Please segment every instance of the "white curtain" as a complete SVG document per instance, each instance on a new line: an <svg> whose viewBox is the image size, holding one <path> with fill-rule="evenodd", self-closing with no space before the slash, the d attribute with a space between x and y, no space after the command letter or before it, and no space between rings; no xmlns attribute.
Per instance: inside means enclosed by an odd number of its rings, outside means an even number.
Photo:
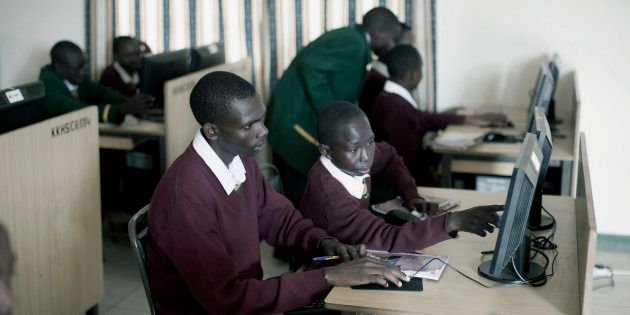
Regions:
<svg viewBox="0 0 630 315"><path fill-rule="evenodd" d="M252 58L256 88L265 99L269 96L274 80L280 77L298 51L326 31L349 25L352 6L354 9L354 23L361 23L363 14L372 8L383 3L403 21L411 21L416 38L416 45L424 58L425 70L423 83L419 89L420 103L432 109L431 98L432 85L431 52L430 0L251 0L106 0L104 5L99 0L90 0L92 4L92 38L102 38L104 34L107 41L105 45L92 41L91 57L93 74L97 76L104 67L112 61L111 42L115 36L129 35L138 37L150 47L154 53L190 47L193 41L197 47L224 40L227 63L248 57ZM406 11L413 16L406 16ZM272 25L275 32L271 34ZM164 14L167 6L168 13Z"/></svg>

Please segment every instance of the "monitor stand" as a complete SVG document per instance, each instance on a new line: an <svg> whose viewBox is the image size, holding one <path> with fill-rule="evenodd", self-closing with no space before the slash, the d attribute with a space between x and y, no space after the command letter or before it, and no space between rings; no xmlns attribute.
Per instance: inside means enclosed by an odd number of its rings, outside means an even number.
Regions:
<svg viewBox="0 0 630 315"><path fill-rule="evenodd" d="M507 283L522 281L521 277L528 282L533 283L539 282L546 277L545 268L541 265L530 260L530 253L531 243L528 235L525 235L522 240L521 244L514 254L514 264L518 270L519 277L515 271L512 262L508 263L502 270L500 274L494 274L490 272L492 260L481 263L478 268L478 274L485 278L498 282Z"/></svg>
<svg viewBox="0 0 630 315"><path fill-rule="evenodd" d="M552 218L542 213L542 187L535 192L530 210L528 225L528 228L533 231L537 231L549 229L553 227L554 223Z"/></svg>

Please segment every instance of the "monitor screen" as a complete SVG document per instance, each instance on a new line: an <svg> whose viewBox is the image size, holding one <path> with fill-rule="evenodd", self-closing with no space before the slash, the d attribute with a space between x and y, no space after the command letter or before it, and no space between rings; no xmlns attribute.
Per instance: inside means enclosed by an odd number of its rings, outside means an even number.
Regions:
<svg viewBox="0 0 630 315"><path fill-rule="evenodd" d="M543 156L538 182L536 186L535 193L531 208L528 227L532 230L541 230L553 227L553 221L550 217L542 215L542 197L545 178L550 161L553 147L551 131L549 124L545 116L544 109L537 107L535 110L535 123L533 133L536 134L539 146Z"/></svg>
<svg viewBox="0 0 630 315"><path fill-rule="evenodd" d="M500 221L498 237L495 246L492 259L481 264L478 269L479 274L494 281L505 282L518 282L522 278L529 280L542 277L546 274L543 267L530 261L530 247L529 236L527 232L527 225L529 213L542 164L543 157L535 135L528 132L523 142L520 154L517 158L513 171L506 200L505 208Z"/></svg>
<svg viewBox="0 0 630 315"><path fill-rule="evenodd" d="M225 63L225 55L224 46L222 42L218 42L212 44L191 49L191 72L197 71L202 69L218 65Z"/></svg>
<svg viewBox="0 0 630 315"><path fill-rule="evenodd" d="M43 83L39 81L0 91L0 133L8 132L46 119L52 116L47 113L44 107L45 88Z"/></svg>
<svg viewBox="0 0 630 315"><path fill-rule="evenodd" d="M538 76L532 97L527 110L527 117L532 117L534 114L534 107L542 107L545 111L545 115L549 108L549 102L550 102L554 87L554 82L548 67L544 64L542 64L538 72Z"/></svg>
<svg viewBox="0 0 630 315"><path fill-rule="evenodd" d="M550 73L548 67L545 65L541 65L536 85L536 88L533 95L530 107L533 110L534 107L540 107L544 109L545 113L547 113L552 96L554 88L554 83L553 78Z"/></svg>
<svg viewBox="0 0 630 315"><path fill-rule="evenodd" d="M553 87L551 95L551 98L553 98L555 94L557 84L559 79L560 65L560 59L558 55L556 53L549 62L548 65L549 72L553 80Z"/></svg>
<svg viewBox="0 0 630 315"><path fill-rule="evenodd" d="M140 82L139 87L141 92L149 94L155 97L155 106L159 108L163 107L164 96L163 89L164 82L184 75L188 73L190 66L190 49L182 49L184 50L172 51L143 57L141 61Z"/></svg>

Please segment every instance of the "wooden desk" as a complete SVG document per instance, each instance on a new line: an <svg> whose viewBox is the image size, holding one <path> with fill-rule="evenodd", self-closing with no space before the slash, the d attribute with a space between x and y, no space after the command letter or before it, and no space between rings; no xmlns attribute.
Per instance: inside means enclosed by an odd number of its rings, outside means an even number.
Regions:
<svg viewBox="0 0 630 315"><path fill-rule="evenodd" d="M432 146L433 151L442 155L442 187L452 187L452 173L482 174L500 176L511 176L515 160L521 149L521 143L493 143L483 142L464 151L457 150L440 146ZM561 135L553 138L553 149L550 163L550 167L560 167L562 172L561 183L561 195L570 195L574 155L574 124L571 118L571 113L557 113L563 123L557 126L559 130L554 134ZM508 116L515 124L515 128L499 128L491 129L465 125L450 125L446 131L473 132L488 132L494 130L509 135L520 135L522 130L526 130L526 110L513 110L508 110Z"/></svg>
<svg viewBox="0 0 630 315"><path fill-rule="evenodd" d="M165 147L164 142L165 128L164 123L143 120L139 120L137 124L131 125L127 125L99 124L99 147L102 149L131 150L139 140L146 139L156 139L159 144L159 163L162 174L165 168Z"/></svg>
<svg viewBox="0 0 630 315"><path fill-rule="evenodd" d="M420 292L378 291L356 290L345 287L335 287L325 299L326 307L338 310L368 312L383 314L415 313L432 314L574 314L580 313L580 287L578 279L578 251L577 244L575 199L569 197L549 196L545 195L542 202L558 221L558 226L555 239L560 248L555 268L555 274L545 286L535 288L527 286L515 286L490 289L484 288L463 277L453 270L447 267L439 281L423 280L424 290ZM427 249L430 254L446 255L450 257L449 263L466 274L488 285L497 284L477 275L477 267L482 261L489 260L490 256L481 257L480 251L493 250L498 232L482 238L464 232L459 239L442 242ZM456 209L464 209L481 204L504 204L506 193L494 193L438 188L420 188L420 192L427 195L461 200L461 205ZM596 248L592 247L588 250L593 252Z"/></svg>
<svg viewBox="0 0 630 315"><path fill-rule="evenodd" d="M501 176L511 176L516 156L518 155L521 145L520 143L481 143L464 151L456 150L443 147L431 146L436 153L442 154L442 187L452 187L452 173L459 173ZM572 72L566 76L565 80L569 83L570 93L565 93L557 99L557 116L563 122L557 126L558 130L552 133L554 147L551 155L550 167L559 167L561 171L561 195L567 196L575 194L575 184L573 180L577 172L577 168L574 162L577 156L580 108L580 99L576 73ZM515 128L498 128L494 129L482 128L474 126L456 125L449 126L446 130L471 131L480 131L487 132L494 130L507 134L517 135L526 129L528 121L526 109L507 109L508 118L515 124Z"/></svg>
<svg viewBox="0 0 630 315"><path fill-rule="evenodd" d="M97 107L91 106L0 135L0 175L0 219L6 226L16 258L12 288L15 306L14 314L81 314L92 308L102 299L104 291L103 278L99 160L97 143L98 135Z"/></svg>

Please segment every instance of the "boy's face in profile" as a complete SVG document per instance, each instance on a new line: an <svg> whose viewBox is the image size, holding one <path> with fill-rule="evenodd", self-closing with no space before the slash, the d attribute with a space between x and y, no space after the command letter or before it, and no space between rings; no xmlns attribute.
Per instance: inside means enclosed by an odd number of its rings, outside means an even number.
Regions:
<svg viewBox="0 0 630 315"><path fill-rule="evenodd" d="M132 40L125 40L120 46L118 52L117 50L116 59L124 69L131 73L138 71L140 68L140 54L141 54L139 42Z"/></svg>
<svg viewBox="0 0 630 315"><path fill-rule="evenodd" d="M373 163L375 148L374 136L367 118L359 118L348 124L338 127L338 131L335 138L329 145L322 145L320 151L334 163L338 168L347 173L354 176L358 176L368 174Z"/></svg>
<svg viewBox="0 0 630 315"><path fill-rule="evenodd" d="M233 155L253 156L263 149L266 143L268 131L264 124L264 120L266 109L259 96L249 98L233 100L230 108L230 112L222 122L216 124L218 131L216 139L219 148L224 154Z"/></svg>

